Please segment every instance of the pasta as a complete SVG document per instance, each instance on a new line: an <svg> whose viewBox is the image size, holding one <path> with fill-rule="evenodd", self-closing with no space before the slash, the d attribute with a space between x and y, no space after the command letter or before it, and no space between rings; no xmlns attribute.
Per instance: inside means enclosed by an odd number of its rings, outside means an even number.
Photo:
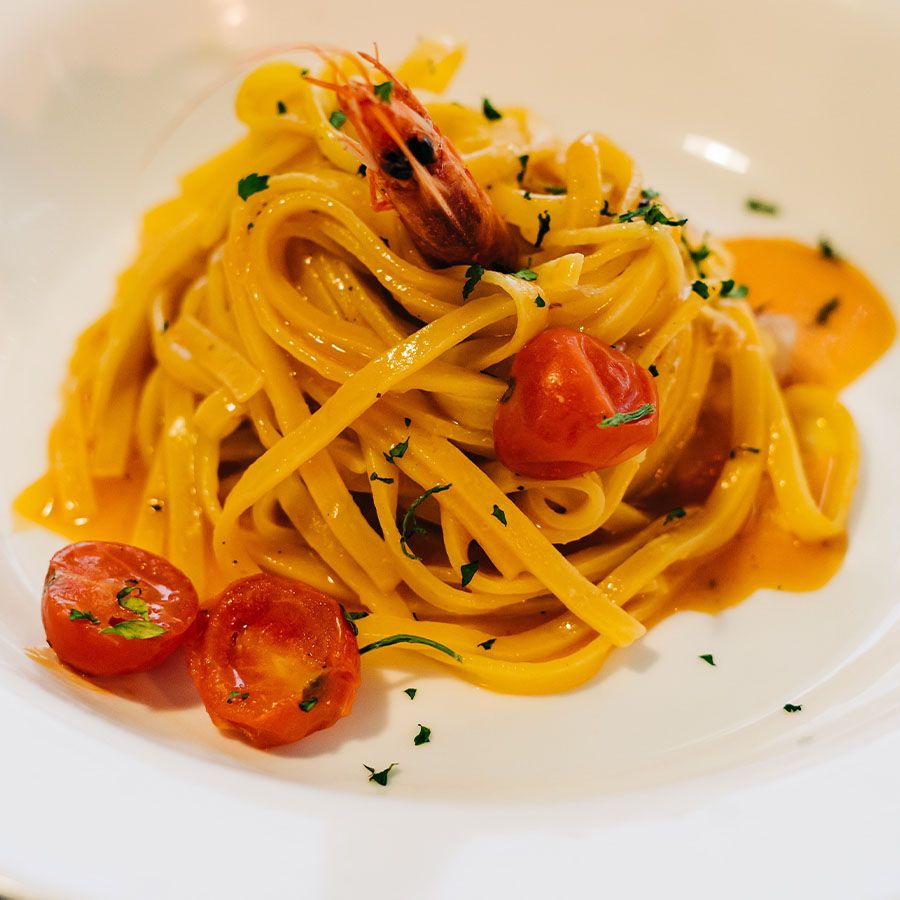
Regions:
<svg viewBox="0 0 900 900"><path fill-rule="evenodd" d="M250 73L237 94L237 114L248 130L243 139L183 177L179 195L146 213L138 257L120 277L112 308L82 334L72 358L60 416L49 437L49 472L22 496L20 509L75 532L105 519L119 538L165 556L190 576L203 599L233 578L264 569L307 583L370 615L357 620L361 642L408 631L452 647L461 662L418 643L391 652L424 655L483 687L518 693L560 692L592 677L612 648L627 645L679 602L692 578L759 516L803 542L840 541L859 468L857 440L851 419L828 386L778 381L768 337L734 282L727 246L683 224L645 184L634 160L604 135L591 132L568 144L553 137L524 109L504 108L501 115L438 100L428 112L519 239L521 270L512 274L487 267L464 300L469 266L431 266L394 209L373 209L364 169L346 144L335 99L288 62L271 62ZM518 475L495 459L491 426L516 353L548 326L581 329L658 374L659 436L645 452L616 466L556 481ZM397 73L412 87L442 89L462 57L457 45L419 47ZM687 477L698 451L696 433L714 425L729 454L706 454L712 477Z"/></svg>

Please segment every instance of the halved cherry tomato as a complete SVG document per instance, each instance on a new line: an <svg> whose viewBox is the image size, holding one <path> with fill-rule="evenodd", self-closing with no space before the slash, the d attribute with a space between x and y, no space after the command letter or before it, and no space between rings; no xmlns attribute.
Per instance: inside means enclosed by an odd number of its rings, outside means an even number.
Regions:
<svg viewBox="0 0 900 900"><path fill-rule="evenodd" d="M658 428L658 397L652 375L621 351L606 346L593 337L568 328L552 327L534 338L517 353L511 372L510 390L498 408L492 427L497 458L511 470L533 478L562 479L618 464L644 450L656 439ZM637 417L617 424L616 413Z"/></svg>
<svg viewBox="0 0 900 900"><path fill-rule="evenodd" d="M163 661L186 639L198 616L199 606L197 594L189 579L177 568L157 555L129 545L87 540L70 545L57 552L51 559L43 590L42 619L48 642L64 663L88 675L113 675L146 670Z"/></svg>
<svg viewBox="0 0 900 900"><path fill-rule="evenodd" d="M252 745L263 748L294 742L313 732L329 727L350 712L360 680L360 658L354 634L337 601L303 583L260 573L231 583L217 598L204 627L192 643L189 659L191 673L208 713L218 728L235 731Z"/></svg>

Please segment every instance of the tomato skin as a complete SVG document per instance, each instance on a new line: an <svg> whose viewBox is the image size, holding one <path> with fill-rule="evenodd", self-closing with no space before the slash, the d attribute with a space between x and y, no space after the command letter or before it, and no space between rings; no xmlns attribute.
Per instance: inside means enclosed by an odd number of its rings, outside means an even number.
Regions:
<svg viewBox="0 0 900 900"><path fill-rule="evenodd" d="M116 675L148 670L170 656L190 635L196 623L199 607L197 594L188 577L166 560L150 552L128 545L110 542L84 541L64 547L51 557L42 597L42 620L48 642L62 662L83 673L96 676ZM119 592L130 585L134 595L147 604L148 621L166 629L164 634L146 639L127 639L115 634L102 634L101 630L118 622L142 619L139 615L122 607L116 597ZM73 610L92 614L100 623L81 618L73 621L70 617ZM128 579L137 580L132 586Z"/></svg>
<svg viewBox="0 0 900 900"><path fill-rule="evenodd" d="M647 448L656 438L658 430L658 397L652 375L619 350L606 346L593 337L566 327L553 327L536 336L517 353L511 372L511 388L508 398L500 403L493 424L494 445L497 458L514 472L540 479L564 479L621 463ZM597 427L602 420L617 413L631 412L648 403L653 404L654 412L641 420L604 428Z"/></svg>
<svg viewBox="0 0 900 900"><path fill-rule="evenodd" d="M336 600L303 583L267 574L258 574L235 581L220 594L191 645L188 659L191 674L212 721L221 729L233 731L255 747L267 748L290 743L332 725L350 712L360 680L360 660L356 639ZM299 703L315 698L315 705L303 712Z"/></svg>

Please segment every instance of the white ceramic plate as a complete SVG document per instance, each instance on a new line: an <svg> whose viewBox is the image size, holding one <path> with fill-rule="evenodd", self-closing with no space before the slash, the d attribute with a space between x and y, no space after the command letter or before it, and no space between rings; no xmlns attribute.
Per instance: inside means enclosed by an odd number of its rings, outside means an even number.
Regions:
<svg viewBox="0 0 900 900"><path fill-rule="evenodd" d="M570 890L644 897L898 897L900 690L896 589L900 551L896 465L899 353L897 348L845 394L864 436L864 466L847 562L827 589L807 596L764 592L717 618L687 613L668 619L636 647L619 653L590 686L562 697L498 697L438 675L368 672L353 717L289 750L264 754L218 735L174 662L117 696L88 690L30 662L23 648L42 644L37 595L47 557L61 540L11 522L7 502L42 467L44 440L72 339L108 302L114 275L134 248L139 210L172 190L175 175L237 133L228 108L241 57L287 40L325 40L363 48L377 38L388 61L399 56L419 34L449 29L469 41L470 57L453 95L529 102L564 132L600 127L635 152L650 180L693 219L721 233L776 231L813 239L824 231L896 298L900 281L896 210L900 207L900 6L891 0L578 2L499 4L285 0L32 0L0 7L0 382L7 435L0 452L0 895L87 898L230 897L556 897ZM749 193L776 198L786 211L777 221L748 217L741 206ZM368 783L362 765L401 764L387 790ZM180 126L172 126L190 103L216 82L222 86ZM433 727L432 744L412 747L418 722ZM785 715L785 702L802 702L802 714ZM401 691L412 683L420 689L413 703ZM714 651L715 670L697 660Z"/></svg>

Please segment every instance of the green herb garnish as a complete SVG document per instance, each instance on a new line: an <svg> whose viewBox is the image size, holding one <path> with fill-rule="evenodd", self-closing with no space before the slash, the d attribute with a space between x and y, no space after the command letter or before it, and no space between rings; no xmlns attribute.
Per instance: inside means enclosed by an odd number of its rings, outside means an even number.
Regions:
<svg viewBox="0 0 900 900"><path fill-rule="evenodd" d="M826 325L832 314L836 311L840 304L839 298L833 297L820 307L815 316L815 324L821 326Z"/></svg>
<svg viewBox="0 0 900 900"><path fill-rule="evenodd" d="M786 712L791 713L797 712L802 710L802 705L796 705L788 703L789 704L785 704L783 708Z"/></svg>
<svg viewBox="0 0 900 900"><path fill-rule="evenodd" d="M347 120L346 114L341 109L336 109L329 115L329 123L336 129L340 130Z"/></svg>
<svg viewBox="0 0 900 900"><path fill-rule="evenodd" d="M829 239L825 237L821 237L818 242L818 248L822 257L828 260L835 261L840 261L841 257L836 252L832 244Z"/></svg>
<svg viewBox="0 0 900 900"><path fill-rule="evenodd" d="M747 210L755 213L776 216L779 212L779 208L776 204L757 198L751 197L746 200L745 205Z"/></svg>
<svg viewBox="0 0 900 900"><path fill-rule="evenodd" d="M357 636L359 632L356 624L356 620L364 618L368 616L370 612L364 611L349 611L340 603L340 607L343 619L348 623L350 629L354 636Z"/></svg>
<svg viewBox="0 0 900 900"><path fill-rule="evenodd" d="M361 177L365 178L367 173L367 166L364 164L360 164L357 170L357 174Z"/></svg>
<svg viewBox="0 0 900 900"><path fill-rule="evenodd" d="M82 611L74 608L70 610L69 617L69 621L86 620L95 625L100 623L100 621L94 614L89 611Z"/></svg>
<svg viewBox="0 0 900 900"><path fill-rule="evenodd" d="M524 268L512 273L513 276L525 281L530 282L536 281L538 277L537 273L529 268Z"/></svg>
<svg viewBox="0 0 900 900"><path fill-rule="evenodd" d="M411 700L414 699L417 693L417 688L408 688L403 691Z"/></svg>
<svg viewBox="0 0 900 900"><path fill-rule="evenodd" d="M226 700L227 704L232 704L236 700L240 700L242 701L248 699L250 695L249 692L243 692L235 690L230 691Z"/></svg>
<svg viewBox="0 0 900 900"><path fill-rule="evenodd" d="M549 232L551 217L549 212L546 209L544 212L538 214L538 230L536 240L534 244L535 249L540 249L545 235Z"/></svg>
<svg viewBox="0 0 900 900"><path fill-rule="evenodd" d="M546 302L542 296L538 295L535 299L535 304L538 308L542 308L546 307Z"/></svg>
<svg viewBox="0 0 900 900"><path fill-rule="evenodd" d="M746 297L749 292L749 288L745 285L736 285L734 279L727 279L722 281L720 291L720 296L724 298L741 299Z"/></svg>
<svg viewBox="0 0 900 900"><path fill-rule="evenodd" d="M477 646L482 648L486 650L491 650L497 638L491 638L477 644Z"/></svg>
<svg viewBox="0 0 900 900"><path fill-rule="evenodd" d="M471 582L479 567L479 561L475 560L461 566L461 587L464 588Z"/></svg>
<svg viewBox="0 0 900 900"><path fill-rule="evenodd" d="M390 103L393 86L393 82L389 80L384 82L373 85L373 93L378 99L385 103Z"/></svg>
<svg viewBox="0 0 900 900"><path fill-rule="evenodd" d="M616 427L621 425L639 421L652 415L655 410L655 405L648 403L640 406L634 410L622 413L622 412L617 413L612 416L603 418L597 426L601 428L612 427Z"/></svg>
<svg viewBox="0 0 900 900"><path fill-rule="evenodd" d="M659 373L658 369L655 364L651 364L648 368L648 370L652 377L656 378L659 377Z"/></svg>
<svg viewBox="0 0 900 900"><path fill-rule="evenodd" d="M361 655L374 650L402 643L409 643L426 645L443 653L451 657L460 662L463 660L460 655L446 646L428 638L415 635L405 634L397 634L382 639L367 645L358 650Z"/></svg>
<svg viewBox="0 0 900 900"><path fill-rule="evenodd" d="M714 658L712 654L701 654L698 658L704 661L711 666L715 666L716 664Z"/></svg>
<svg viewBox="0 0 900 900"><path fill-rule="evenodd" d="M699 281L694 281L691 287L693 292L699 295L703 299L708 299L709 295L709 286L703 281L697 280Z"/></svg>
<svg viewBox="0 0 900 900"><path fill-rule="evenodd" d="M667 513L664 524L668 524L676 519L683 518L686 516L686 512L683 507L676 507Z"/></svg>
<svg viewBox="0 0 900 900"><path fill-rule="evenodd" d="M408 448L409 442L409 437L403 441L398 443L391 447L388 452L382 454L388 463L395 464L394 460L403 457Z"/></svg>
<svg viewBox="0 0 900 900"><path fill-rule="evenodd" d="M495 121L503 118L502 113L498 111L487 97L484 97L482 103L482 109L484 117L490 121Z"/></svg>
<svg viewBox="0 0 900 900"><path fill-rule="evenodd" d="M287 111L287 107L283 101L279 100L277 102L277 111L278 115L284 115Z"/></svg>
<svg viewBox="0 0 900 900"><path fill-rule="evenodd" d="M387 786L389 774L392 769L398 765L398 763L391 763L386 769L377 772L374 768L364 764L364 768L371 773L368 780L373 781L379 785Z"/></svg>
<svg viewBox="0 0 900 900"><path fill-rule="evenodd" d="M237 190L238 194L241 199L246 201L249 197L256 193L267 189L268 185L269 175L262 175L255 173L251 173L238 181Z"/></svg>
<svg viewBox="0 0 900 900"><path fill-rule="evenodd" d="M462 292L463 300L468 299L475 287L484 275L485 271L484 267L478 264L473 264L467 268L465 274L466 280Z"/></svg>
<svg viewBox="0 0 900 900"><path fill-rule="evenodd" d="M145 621L149 619L149 608L145 601L141 598L142 590L138 585L137 581L133 579L126 580L126 586L117 592L116 597L119 606L141 616Z"/></svg>
<svg viewBox="0 0 900 900"><path fill-rule="evenodd" d="M381 482L386 484L390 484L394 483L394 478L388 477L383 477L373 472L370 477L370 481L374 482L376 481Z"/></svg>
<svg viewBox="0 0 900 900"><path fill-rule="evenodd" d="M491 515L498 520L501 524L505 526L507 525L507 521L505 513L497 504L494 504L493 509Z"/></svg>
<svg viewBox="0 0 900 900"><path fill-rule="evenodd" d="M736 458L739 452L747 452L753 454L760 454L761 450L760 448L748 445L740 445L737 447L732 448L729 452L729 458L732 459Z"/></svg>
<svg viewBox="0 0 900 900"><path fill-rule="evenodd" d="M601 208L600 215L612 218L616 218L617 213L610 208L608 199L604 198L603 207Z"/></svg>
<svg viewBox="0 0 900 900"><path fill-rule="evenodd" d="M419 723L420 730L414 738L414 744L417 746L430 742L431 729Z"/></svg>
<svg viewBox="0 0 900 900"><path fill-rule="evenodd" d="M515 178L519 184L522 184L526 171L527 166L529 159L529 154L524 154L518 157L520 165L520 170Z"/></svg>
<svg viewBox="0 0 900 900"><path fill-rule="evenodd" d="M414 499L406 511L402 520L400 544L404 555L411 559L418 560L419 558L409 550L408 545L409 539L416 534L425 534L426 530L417 524L416 510L426 499L434 494L450 489L453 485L448 483L444 485L437 485L427 490Z"/></svg>
<svg viewBox="0 0 900 900"><path fill-rule="evenodd" d="M544 186L545 193L557 196L563 195L567 194L567 187L563 186Z"/></svg>
<svg viewBox="0 0 900 900"><path fill-rule="evenodd" d="M299 709L305 713L309 712L314 708L318 702L318 697L312 697L307 699L303 700L298 703Z"/></svg>
<svg viewBox="0 0 900 900"><path fill-rule="evenodd" d="M641 192L642 197L647 200L655 199L659 197L659 192L653 189L649 188L644 188Z"/></svg>
<svg viewBox="0 0 900 900"><path fill-rule="evenodd" d="M628 222L642 219L649 225L659 224L676 227L686 224L687 218L675 220L668 217L657 204L654 204L637 208L618 215L617 222Z"/></svg>
<svg viewBox="0 0 900 900"><path fill-rule="evenodd" d="M151 639L166 633L166 629L156 624L140 619L120 622L113 626L101 629L100 634L114 634L129 640L136 639Z"/></svg>
<svg viewBox="0 0 900 900"><path fill-rule="evenodd" d="M685 245L691 258L699 272L703 261L710 257L711 251L705 242L695 249L685 242Z"/></svg>

